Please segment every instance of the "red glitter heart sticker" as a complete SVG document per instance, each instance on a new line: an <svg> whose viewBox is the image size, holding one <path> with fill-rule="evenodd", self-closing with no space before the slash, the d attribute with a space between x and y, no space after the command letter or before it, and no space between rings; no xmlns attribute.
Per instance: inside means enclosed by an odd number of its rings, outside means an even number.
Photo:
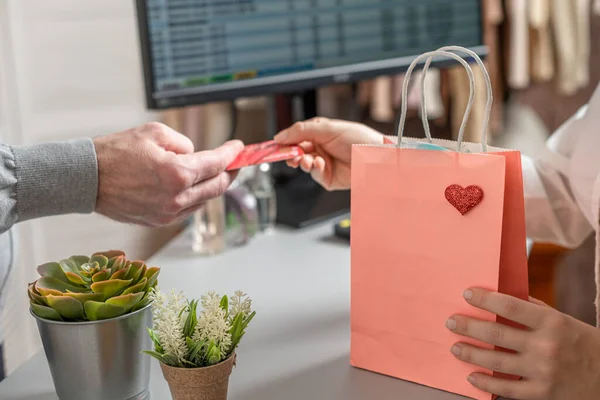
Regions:
<svg viewBox="0 0 600 400"><path fill-rule="evenodd" d="M448 202L452 205L463 215L464 215L480 203L483 198L483 191L480 186L472 185L464 188L459 185L454 184L447 187L445 191L445 196Z"/></svg>

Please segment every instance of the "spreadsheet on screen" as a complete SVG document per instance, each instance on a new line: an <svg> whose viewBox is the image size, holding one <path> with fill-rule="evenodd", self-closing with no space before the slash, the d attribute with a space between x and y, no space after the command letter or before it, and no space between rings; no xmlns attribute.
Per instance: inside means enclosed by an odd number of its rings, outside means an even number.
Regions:
<svg viewBox="0 0 600 400"><path fill-rule="evenodd" d="M177 92L245 80L258 80L278 75L310 71L417 54L445 45L457 45L468 47L481 45L481 13L480 0L207 0L147 0L146 14L155 98L168 97Z"/></svg>

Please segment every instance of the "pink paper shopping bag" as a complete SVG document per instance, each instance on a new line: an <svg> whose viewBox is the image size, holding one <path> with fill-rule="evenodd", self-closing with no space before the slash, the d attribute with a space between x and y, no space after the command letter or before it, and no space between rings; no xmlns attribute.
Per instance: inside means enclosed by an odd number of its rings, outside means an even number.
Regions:
<svg viewBox="0 0 600 400"><path fill-rule="evenodd" d="M467 376L474 371L489 372L458 360L450 353L451 345L458 341L470 341L447 330L444 323L452 315L458 313L488 320L497 320L496 316L470 306L464 300L461 293L469 287L481 287L513 295L523 299L528 299L527 265L523 189L519 152L487 148L484 133L482 144L461 143L464 123L457 142L432 140L432 143L445 147L448 151L405 148L413 139L401 140L406 111L404 106L398 145L368 146L356 145L352 151L351 204L352 226L351 249L351 364L357 367L477 399L492 399L492 395L482 392L468 383ZM419 57L407 72L405 86L417 62L422 58L440 54L457 59L468 71L473 95L473 74L467 63L449 50L467 50L455 47L448 47ZM491 107L491 92L488 92L488 111ZM466 114L467 120L472 102L471 98Z"/></svg>

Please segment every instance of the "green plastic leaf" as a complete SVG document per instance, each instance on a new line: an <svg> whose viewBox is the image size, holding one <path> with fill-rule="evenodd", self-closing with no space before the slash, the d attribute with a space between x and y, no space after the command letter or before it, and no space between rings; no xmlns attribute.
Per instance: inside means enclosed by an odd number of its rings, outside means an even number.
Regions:
<svg viewBox="0 0 600 400"><path fill-rule="evenodd" d="M134 306L131 312L134 312L143 308L147 306L151 301L149 297L149 292L146 292L142 300Z"/></svg>
<svg viewBox="0 0 600 400"><path fill-rule="evenodd" d="M70 283L68 279L60 264L56 262L49 262L38 266L37 270L38 274L42 277L51 277L57 279L66 283Z"/></svg>
<svg viewBox="0 0 600 400"><path fill-rule="evenodd" d="M193 368L197 368L200 367L196 364L187 360L188 359L183 359L183 361L184 367Z"/></svg>
<svg viewBox="0 0 600 400"><path fill-rule="evenodd" d="M99 262L94 261L94 262L85 263L81 265L78 269L77 273L84 271L92 275L100 271L100 267L98 263Z"/></svg>
<svg viewBox="0 0 600 400"><path fill-rule="evenodd" d="M106 268L111 269L112 269L113 266L115 261L116 261L117 257L113 257L115 258L110 258L108 261Z"/></svg>
<svg viewBox="0 0 600 400"><path fill-rule="evenodd" d="M46 304L42 296L35 291L35 288L33 284L28 285L28 295L31 301L42 305L46 305Z"/></svg>
<svg viewBox="0 0 600 400"><path fill-rule="evenodd" d="M74 273L70 271L68 271L64 273L70 282L76 284L81 285L85 285L90 282L89 281L78 274Z"/></svg>
<svg viewBox="0 0 600 400"><path fill-rule="evenodd" d="M125 314L127 309L116 305L93 301L87 301L84 305L85 312L87 317L90 321L102 320L106 319L115 318Z"/></svg>
<svg viewBox="0 0 600 400"><path fill-rule="evenodd" d="M206 352L206 361L208 365L214 365L220 362L221 360L221 356L219 347L217 346L215 342L211 340Z"/></svg>
<svg viewBox="0 0 600 400"><path fill-rule="evenodd" d="M68 290L72 292L79 293L83 292L87 289L77 286L63 282L55 278L49 277L43 277L35 282L35 288L41 295L45 296L51 294L60 294L64 293Z"/></svg>
<svg viewBox="0 0 600 400"><path fill-rule="evenodd" d="M49 295L45 297L46 304L58 312L63 319L74 320L83 319L83 306L81 302L74 298L67 296L57 296Z"/></svg>
<svg viewBox="0 0 600 400"><path fill-rule="evenodd" d="M143 298L144 294L143 291L139 293L134 293L113 297L105 301L108 304L115 305L126 309L127 313L129 311Z"/></svg>
<svg viewBox="0 0 600 400"><path fill-rule="evenodd" d="M82 303L83 304L88 301L95 301L102 302L104 299L104 295L101 293L77 293L67 292L62 295L67 296L68 296L76 299Z"/></svg>
<svg viewBox="0 0 600 400"><path fill-rule="evenodd" d="M78 273L79 271L78 265L73 260L69 259L64 259L59 262L60 265L65 272L70 271L74 273Z"/></svg>
<svg viewBox="0 0 600 400"><path fill-rule="evenodd" d="M125 252L118 250L111 250L109 251L97 252L92 255L92 258L96 256L103 256L107 258L107 260L110 260L117 257L121 256L125 256Z"/></svg>
<svg viewBox="0 0 600 400"><path fill-rule="evenodd" d="M95 262L98 264L99 268L103 268L103 267L107 266L108 262L108 258L104 255L99 254L95 254L90 258L90 262Z"/></svg>
<svg viewBox="0 0 600 400"><path fill-rule="evenodd" d="M156 352L158 351L149 350L145 350L141 352L148 355L149 355L153 357L163 364L167 364L167 362L166 362L163 354Z"/></svg>
<svg viewBox="0 0 600 400"><path fill-rule="evenodd" d="M186 343L189 350L187 359L192 360L192 361L197 363L201 362L200 357L202 349L206 346L206 341L204 340L198 342L194 342L191 338L187 337L186 338Z"/></svg>
<svg viewBox="0 0 600 400"><path fill-rule="evenodd" d="M106 300L109 298L124 290L131 282L131 280L112 279L104 281L92 283L91 288L94 293L100 293L104 294Z"/></svg>
<svg viewBox="0 0 600 400"><path fill-rule="evenodd" d="M115 272L123 268L126 264L126 258L123 256L119 256L118 258L117 256L111 266L111 270L114 272Z"/></svg>
<svg viewBox="0 0 600 400"><path fill-rule="evenodd" d="M110 278L111 272L109 269L105 269L105 270L100 271L93 275L92 278L92 282L98 282L107 280Z"/></svg>
<svg viewBox="0 0 600 400"><path fill-rule="evenodd" d="M134 281L132 282L137 282L140 277L141 277L143 272L145 272L145 263L141 261L134 261L130 264L130 268L127 277L126 275L126 279L131 279Z"/></svg>
<svg viewBox="0 0 600 400"><path fill-rule="evenodd" d="M197 314L196 312L197 308L198 300L192 300L189 305L188 314L183 330L183 335L186 337L192 337L197 323Z"/></svg>
<svg viewBox="0 0 600 400"><path fill-rule="evenodd" d="M128 266L113 273L111 277L110 278L111 280L116 279L130 279L128 278L127 278L128 272L129 274L130 267Z"/></svg>
<svg viewBox="0 0 600 400"><path fill-rule="evenodd" d="M160 353L163 353L164 351L160 342L160 340L154 330L150 328L146 328L152 341L154 345L154 350Z"/></svg>
<svg viewBox="0 0 600 400"><path fill-rule="evenodd" d="M90 282L92 277L98 271L91 271L81 270L80 272L79 270L79 275L86 279Z"/></svg>
<svg viewBox="0 0 600 400"><path fill-rule="evenodd" d="M187 346L189 351L190 351L195 347L196 343L196 342L189 337L187 337L185 338L186 344ZM191 359L193 358L189 357L187 357Z"/></svg>
<svg viewBox="0 0 600 400"><path fill-rule="evenodd" d="M220 305L221 309L223 309L227 314L229 309L228 304L228 299L227 295L224 295L221 300Z"/></svg>
<svg viewBox="0 0 600 400"><path fill-rule="evenodd" d="M70 257L69 260L70 260L75 264L76 268L78 268L82 266L82 265L90 262L90 258L86 256L75 255L75 256Z"/></svg>
<svg viewBox="0 0 600 400"><path fill-rule="evenodd" d="M230 351L234 350L239 344L241 340L245 333L245 329L256 314L256 312L252 312L251 314L247 316L242 312L238 312L233 319L229 333L231 334L231 342Z"/></svg>
<svg viewBox="0 0 600 400"><path fill-rule="evenodd" d="M36 303L31 303L31 307L34 313L40 317L45 319L59 321L63 321L63 319L57 311L47 306L35 304Z"/></svg>
<svg viewBox="0 0 600 400"><path fill-rule="evenodd" d="M150 267L149 269L148 267L144 275L148 280L147 284L146 285L146 290L149 290L157 281L160 270L160 268L158 267Z"/></svg>
<svg viewBox="0 0 600 400"><path fill-rule="evenodd" d="M129 294L132 293L143 292L146 284L147 280L146 278L142 278L138 283L126 289L123 293L123 295Z"/></svg>
<svg viewBox="0 0 600 400"><path fill-rule="evenodd" d="M170 354L162 354L155 351L150 350L146 350L141 352L143 352L143 353L151 356L155 358L162 363L173 367L181 367L182 365L178 361L176 357Z"/></svg>

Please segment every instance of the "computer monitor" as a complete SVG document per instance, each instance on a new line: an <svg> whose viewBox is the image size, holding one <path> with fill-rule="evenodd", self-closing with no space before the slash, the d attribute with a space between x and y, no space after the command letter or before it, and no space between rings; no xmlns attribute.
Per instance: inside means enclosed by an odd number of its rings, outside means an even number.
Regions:
<svg viewBox="0 0 600 400"><path fill-rule="evenodd" d="M398 73L406 69L416 55L447 45L467 46L481 55L487 52L483 44L481 0L136 0L148 107L152 109L163 109L252 96L301 91L340 82L352 82L382 75Z"/></svg>
<svg viewBox="0 0 600 400"><path fill-rule="evenodd" d="M145 80L147 104L149 109L164 109L246 97L289 93L300 94L304 108L302 118L316 116L316 97L313 89L331 84L353 82L379 76L404 72L418 54L447 45L457 45L470 48L481 56L486 54L482 32L481 0L136 0ZM301 171L291 170L280 162L273 169L277 199L277 221L281 224L294 227L302 227L349 212L350 197L348 192L327 192ZM436 62L438 66L455 61L445 60Z"/></svg>

